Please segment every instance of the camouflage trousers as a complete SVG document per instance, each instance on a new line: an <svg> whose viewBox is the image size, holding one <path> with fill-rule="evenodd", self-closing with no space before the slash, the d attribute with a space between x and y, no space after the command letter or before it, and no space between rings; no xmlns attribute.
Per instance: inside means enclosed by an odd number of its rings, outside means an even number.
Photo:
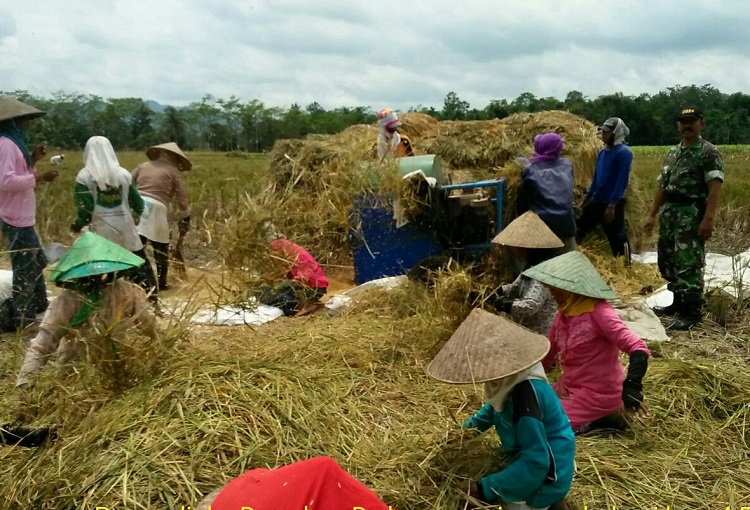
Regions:
<svg viewBox="0 0 750 510"><path fill-rule="evenodd" d="M660 225L658 245L658 267L664 279L668 281L668 288L674 293L675 299L685 304L689 308L693 307L698 312L703 303L705 252L705 245L698 235L698 228L705 212L697 206L692 204L673 204L667 203L660 216Z"/></svg>

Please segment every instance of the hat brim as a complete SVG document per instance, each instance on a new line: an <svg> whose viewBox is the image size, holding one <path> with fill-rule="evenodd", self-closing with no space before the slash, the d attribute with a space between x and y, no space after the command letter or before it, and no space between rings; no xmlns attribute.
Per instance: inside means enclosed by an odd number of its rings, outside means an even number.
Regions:
<svg viewBox="0 0 750 510"><path fill-rule="evenodd" d="M146 150L146 154L149 160L155 160L159 158L159 151L163 150L173 155L178 158L179 162L179 170L186 172L192 170L192 164L187 158L180 154L166 148L162 147L152 147Z"/></svg>
<svg viewBox="0 0 750 510"><path fill-rule="evenodd" d="M475 309L459 327L437 355L429 364L426 371L429 376L441 382L452 384L464 384L481 383L505 378L527 369L544 358L549 350L550 344L547 338L510 321L480 309Z"/></svg>
<svg viewBox="0 0 750 510"><path fill-rule="evenodd" d="M704 116L692 115L685 115L677 118L677 122L679 122L685 120L702 120Z"/></svg>

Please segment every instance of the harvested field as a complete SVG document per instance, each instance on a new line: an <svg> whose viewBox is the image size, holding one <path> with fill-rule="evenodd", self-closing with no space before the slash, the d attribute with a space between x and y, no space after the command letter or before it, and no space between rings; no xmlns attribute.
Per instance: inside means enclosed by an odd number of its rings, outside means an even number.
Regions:
<svg viewBox="0 0 750 510"><path fill-rule="evenodd" d="M217 327L189 325L183 316L164 323L165 337L147 347L138 336L124 338L122 348L139 353L124 364L91 363L103 357L100 349L61 372L48 365L35 391L22 399L13 386L25 347L19 339L4 334L0 355L2 401L6 423L23 411L31 425L57 424L60 440L37 450L0 447L0 509L64 509L106 507L112 509L187 509L216 487L254 466L274 467L316 455L330 455L397 509L457 509L467 481L498 467L497 438L493 430L477 437L456 427L482 404L482 387L441 385L425 376L425 367L469 310L466 291L474 285L468 275L458 270L442 275L432 291L415 284L389 292L377 292L343 315L332 318L323 313L296 319L283 318L260 327ZM650 416L621 436L593 434L578 438L575 479L568 501L571 509L652 508L739 509L750 504L750 466L747 462L750 338L745 300L722 301L727 325L721 328L710 317L699 329L675 335L670 342L650 345L653 354L643 388ZM188 235L190 282L165 296L200 303L222 301L225 290L237 284L236 273L226 269L248 263L262 252L254 219L270 215L289 235L326 263L340 290L352 285L351 266L340 261L342 247L325 243L336 227L337 204L314 204L306 194L307 206L279 212L275 201L264 201L283 191L258 160L199 153L197 167L188 177L198 227ZM747 248L746 159L728 160L725 196L710 249L732 254ZM610 259L605 241L594 237L583 247L607 280L622 297L639 297L643 288L662 284L653 267L635 264L629 269ZM67 192L72 181L50 184L39 198L43 242L65 241L72 207ZM643 238L637 227L648 202L661 158L635 153L637 186L629 206L630 232L645 247L653 247L654 237ZM306 215L327 215L316 230L307 231ZM141 155L125 154L125 167L141 159ZM327 183L348 181L343 174Z"/></svg>
<svg viewBox="0 0 750 510"><path fill-rule="evenodd" d="M48 368L31 400L36 402L34 423L58 423L62 439L42 450L0 449L0 477L9 508L178 508L195 503L213 489L252 466L275 466L316 455L330 455L397 509L456 509L461 499L459 488L497 465L497 436L491 431L480 436L457 430L456 426L481 405L481 387L443 385L426 377L424 369L468 309L440 284L434 293L415 285L396 291L377 293L345 316L279 320L259 328L196 327L174 347L163 344L160 371L118 393L99 386L101 371L84 361L75 365L76 372L65 375ZM569 500L572 508L722 507L748 503L750 472L746 464L750 377L743 368L749 353L742 328L731 334L710 325L693 334L680 335L671 342L656 347L644 388L651 417L622 436L592 435L578 439L576 479ZM6 413L20 410L8 376L2 381ZM0 359L6 373L14 372L20 351L8 348ZM460 282L460 274L448 278Z"/></svg>

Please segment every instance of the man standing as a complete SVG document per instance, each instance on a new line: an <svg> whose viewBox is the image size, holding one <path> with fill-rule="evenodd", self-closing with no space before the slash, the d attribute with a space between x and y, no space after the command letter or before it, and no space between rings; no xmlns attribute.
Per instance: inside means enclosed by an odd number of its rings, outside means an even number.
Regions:
<svg viewBox="0 0 750 510"><path fill-rule="evenodd" d="M601 224L608 240L612 252L615 257L626 256L626 263L630 263L630 249L625 224L624 210L625 206L625 194L628 183L633 158L631 150L624 142L629 130L621 118L613 117L606 120L599 128L604 146L598 153L594 176L582 205L582 213L577 222L577 240L580 244L597 225Z"/></svg>
<svg viewBox="0 0 750 510"><path fill-rule="evenodd" d="M658 247L658 263L661 274L668 282L668 287L674 294L674 302L666 307L654 307L656 314L678 317L669 329L678 330L688 330L702 319L705 254L705 243L713 233L715 216L719 203L721 186L724 179L724 166L720 152L715 146L701 137L701 132L705 126L702 112L696 107L689 106L680 110L677 119L677 128L682 138L681 143L671 148L667 155L658 181L659 185L650 211L643 225L646 235L650 234L661 207Z"/></svg>
<svg viewBox="0 0 750 510"><path fill-rule="evenodd" d="M38 175L34 165L47 154L47 142L39 143L30 154L24 141L30 121L44 115L42 111L8 96L2 96L0 100L0 228L5 234L13 272L12 300L13 316L12 326L2 329L11 330L25 327L34 321L36 315L46 310L48 305L45 283L42 272L47 263L35 227L36 204L35 199L35 188L39 182L52 181L58 176L57 170L50 170Z"/></svg>

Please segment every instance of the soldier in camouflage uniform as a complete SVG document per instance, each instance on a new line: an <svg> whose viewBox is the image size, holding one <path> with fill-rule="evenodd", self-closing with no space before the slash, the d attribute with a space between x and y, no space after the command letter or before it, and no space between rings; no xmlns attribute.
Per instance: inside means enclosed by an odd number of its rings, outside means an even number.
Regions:
<svg viewBox="0 0 750 510"><path fill-rule="evenodd" d="M724 167L721 155L717 148L700 136L704 124L702 112L696 107L685 107L678 113L677 126L682 138L681 143L671 148L666 157L658 180L659 186L650 212L643 226L648 236L651 232L657 215L661 207L658 249L658 263L661 274L668 282L668 287L674 294L674 302L666 307L654 307L656 314L677 317L669 329L686 330L700 322L702 315L705 256L705 241L712 235L714 218L719 202L721 185L724 179Z"/></svg>

